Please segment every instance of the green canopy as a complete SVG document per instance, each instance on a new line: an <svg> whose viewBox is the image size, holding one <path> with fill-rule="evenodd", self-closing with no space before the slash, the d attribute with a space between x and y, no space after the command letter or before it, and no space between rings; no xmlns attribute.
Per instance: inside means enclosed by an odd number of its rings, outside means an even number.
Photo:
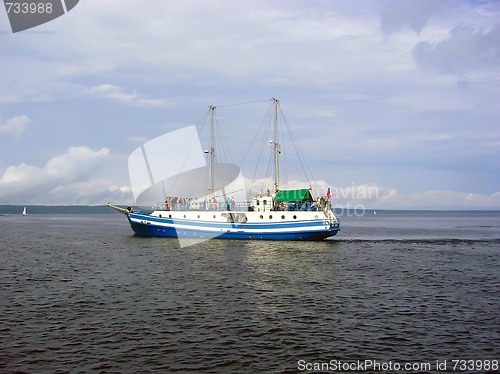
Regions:
<svg viewBox="0 0 500 374"><path fill-rule="evenodd" d="M307 202L305 201L314 202L313 198L309 189L299 189L297 190L282 190L277 192L275 198L274 197L275 202Z"/></svg>

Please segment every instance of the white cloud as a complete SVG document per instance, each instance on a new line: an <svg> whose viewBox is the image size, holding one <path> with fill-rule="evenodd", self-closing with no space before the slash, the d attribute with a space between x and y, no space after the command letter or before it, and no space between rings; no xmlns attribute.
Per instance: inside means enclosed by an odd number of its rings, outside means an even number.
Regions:
<svg viewBox="0 0 500 374"><path fill-rule="evenodd" d="M393 209L434 209L438 210L443 209L500 209L500 191L490 195L467 192L461 192L445 190L430 190L430 191L406 193L397 193L391 198L381 202L381 206Z"/></svg>
<svg viewBox="0 0 500 374"><path fill-rule="evenodd" d="M107 99L115 100L119 102L129 104L133 104L145 106L152 106L159 107L166 106L167 102L163 99L151 99L146 97L135 90L131 90L127 91L126 89L110 84L101 84L101 85L89 87L88 89L84 89L84 93L89 95Z"/></svg>
<svg viewBox="0 0 500 374"><path fill-rule="evenodd" d="M467 192L460 192L448 190L434 190L406 193L398 191L397 188L381 186L374 183L358 185L354 184L350 186L331 186L332 204L334 206L352 209L356 207L363 209L426 209L445 210L449 209L453 210L460 209L500 209L500 191L489 195ZM321 187L314 192L324 195L328 186L324 181L319 181L312 184ZM292 188L298 188L301 184L302 188L307 184L295 183Z"/></svg>
<svg viewBox="0 0 500 374"><path fill-rule="evenodd" d="M7 120L3 121L0 117L0 136L5 135L14 135L20 137L26 129L27 125L31 122L29 117L25 115L18 115L7 119Z"/></svg>
<svg viewBox="0 0 500 374"><path fill-rule="evenodd" d="M332 203L335 206L347 208L384 209L427 209L436 210L479 209L500 209L500 191L490 195L467 192L460 192L448 190L433 190L418 192L403 193L394 188L381 186L376 184L367 184L345 187L335 188Z"/></svg>
<svg viewBox="0 0 500 374"><path fill-rule="evenodd" d="M101 198L124 197L128 195L128 188L121 188L96 177L97 173L111 153L106 147L96 151L82 145L81 147L70 147L66 153L52 158L42 167L24 164L8 167L0 179L0 201L4 203L16 203L23 204L27 203L48 204L69 204L73 203L84 204L93 204L103 202Z"/></svg>

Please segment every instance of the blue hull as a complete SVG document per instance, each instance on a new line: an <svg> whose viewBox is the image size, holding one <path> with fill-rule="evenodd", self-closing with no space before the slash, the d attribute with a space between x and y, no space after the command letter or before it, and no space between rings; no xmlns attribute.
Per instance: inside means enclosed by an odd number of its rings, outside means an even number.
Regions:
<svg viewBox="0 0 500 374"><path fill-rule="evenodd" d="M159 237L207 238L255 240L323 240L329 237L335 236L341 229L337 226L332 226L328 229L323 228L319 229L299 230L295 230L291 227L284 231L269 232L269 230L263 231L253 230L249 232L244 229L250 225L226 224L220 224L221 230L219 234L209 230L204 230L203 227L189 228L185 227L181 229L156 224L150 220L148 223L134 222L128 216L132 229L136 235L140 236ZM170 220L165 220L165 222L174 223ZM210 227L215 227L211 224Z"/></svg>

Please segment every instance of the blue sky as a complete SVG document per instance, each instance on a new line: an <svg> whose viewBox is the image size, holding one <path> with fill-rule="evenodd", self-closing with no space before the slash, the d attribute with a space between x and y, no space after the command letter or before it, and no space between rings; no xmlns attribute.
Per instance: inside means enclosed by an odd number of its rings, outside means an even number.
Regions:
<svg viewBox="0 0 500 374"><path fill-rule="evenodd" d="M500 2L496 1L259 1L182 1L82 0L70 13L36 28L12 34L5 11L0 8L0 204L101 204L109 202L129 204L133 201L128 178L127 157L143 141L195 123L209 106L278 98L318 186L336 188L338 204L361 203L370 208L500 209ZM240 151L260 124L268 106L220 109L219 115L230 140L231 153ZM289 186L299 186L303 180L290 164Z"/></svg>

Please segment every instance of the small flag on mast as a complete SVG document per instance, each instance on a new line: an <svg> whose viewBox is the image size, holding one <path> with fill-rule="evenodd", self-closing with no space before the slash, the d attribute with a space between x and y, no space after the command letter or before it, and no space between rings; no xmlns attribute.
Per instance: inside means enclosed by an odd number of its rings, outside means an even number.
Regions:
<svg viewBox="0 0 500 374"><path fill-rule="evenodd" d="M329 200L331 197L331 191L330 187L328 187L327 194L328 195L326 195Z"/></svg>

